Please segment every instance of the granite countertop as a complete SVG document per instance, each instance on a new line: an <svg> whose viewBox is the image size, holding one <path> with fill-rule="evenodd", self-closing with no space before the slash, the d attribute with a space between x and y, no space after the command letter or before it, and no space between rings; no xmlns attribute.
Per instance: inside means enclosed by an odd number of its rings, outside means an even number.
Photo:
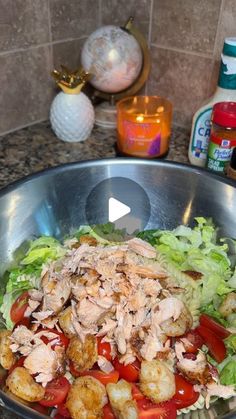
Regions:
<svg viewBox="0 0 236 419"><path fill-rule="evenodd" d="M104 129L96 127L93 131L89 139L80 143L65 143L56 138L50 127L50 122L43 122L0 137L0 189L12 182L32 173L51 167L66 163L90 159L111 158L116 157L115 145L116 141L116 131L112 129ZM184 163L188 163L187 152L189 139L189 135L187 131L180 128L174 127L172 133L170 144L170 149L166 159ZM0 418L5 419L18 419L18 416L0 407Z"/></svg>
<svg viewBox="0 0 236 419"><path fill-rule="evenodd" d="M43 122L0 137L0 188L1 188L14 181L32 173L51 167L66 163L90 159L111 158L116 157L115 145L116 139L116 131L112 129L104 129L96 127L91 134L89 139L80 143L67 143L58 139L51 130L49 122ZM166 159L184 163L188 163L187 151L189 140L189 134L185 129L181 128L173 127L170 143L170 149Z"/></svg>

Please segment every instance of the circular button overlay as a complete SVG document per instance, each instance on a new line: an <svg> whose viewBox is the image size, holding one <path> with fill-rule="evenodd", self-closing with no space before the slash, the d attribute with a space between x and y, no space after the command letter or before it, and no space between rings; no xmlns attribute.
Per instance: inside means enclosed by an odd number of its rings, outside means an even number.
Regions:
<svg viewBox="0 0 236 419"><path fill-rule="evenodd" d="M87 224L95 229L96 233L101 236L101 238L112 241L121 241L126 240L127 235L123 234L119 234L116 230L123 230L129 235L134 235L135 232L144 230L149 220L151 212L150 202L147 194L139 184L127 178L121 177L113 177L100 182L90 192L86 201L86 214ZM94 226L104 224L105 226L94 228Z"/></svg>

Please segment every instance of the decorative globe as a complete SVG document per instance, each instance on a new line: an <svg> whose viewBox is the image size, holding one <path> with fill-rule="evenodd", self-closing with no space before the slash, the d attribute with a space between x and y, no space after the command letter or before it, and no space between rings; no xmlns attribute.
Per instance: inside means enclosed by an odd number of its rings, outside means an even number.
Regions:
<svg viewBox="0 0 236 419"><path fill-rule="evenodd" d="M133 84L140 74L142 66L142 51L135 37L117 26L109 25L100 28L91 34L86 41L83 47L81 55L81 62L84 69L93 75L90 82L95 88L103 92L110 93L116 93L126 89Z"/></svg>

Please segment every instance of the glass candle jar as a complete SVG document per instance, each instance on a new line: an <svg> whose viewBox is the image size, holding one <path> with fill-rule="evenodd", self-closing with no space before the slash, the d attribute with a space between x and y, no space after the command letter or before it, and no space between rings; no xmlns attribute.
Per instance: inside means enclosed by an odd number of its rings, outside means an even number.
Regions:
<svg viewBox="0 0 236 419"><path fill-rule="evenodd" d="M136 157L151 158L161 157L167 153L169 148L169 141L171 132L172 110L172 104L167 99L156 96L136 96L132 97L128 97L119 101L117 104L117 124L118 138L117 147L119 152L124 155Z"/></svg>

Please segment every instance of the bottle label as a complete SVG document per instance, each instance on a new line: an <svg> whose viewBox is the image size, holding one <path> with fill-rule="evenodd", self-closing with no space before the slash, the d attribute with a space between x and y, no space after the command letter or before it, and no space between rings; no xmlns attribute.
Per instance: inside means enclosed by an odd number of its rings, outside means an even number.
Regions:
<svg viewBox="0 0 236 419"><path fill-rule="evenodd" d="M212 107L208 107L210 108L207 108L199 114L195 122L194 130L193 132L191 148L192 154L195 158L198 158L203 160L206 161L209 141L210 136L211 122L210 124L211 117Z"/></svg>
<svg viewBox="0 0 236 419"><path fill-rule="evenodd" d="M214 134L212 134L210 140L208 150L207 163L207 167L212 170L219 172L224 172L227 164L230 161L233 149L236 145L236 138L234 139L229 139L218 137Z"/></svg>
<svg viewBox="0 0 236 419"><path fill-rule="evenodd" d="M218 85L222 88L236 90L236 57L229 56L222 54L221 55L221 63L219 76Z"/></svg>

